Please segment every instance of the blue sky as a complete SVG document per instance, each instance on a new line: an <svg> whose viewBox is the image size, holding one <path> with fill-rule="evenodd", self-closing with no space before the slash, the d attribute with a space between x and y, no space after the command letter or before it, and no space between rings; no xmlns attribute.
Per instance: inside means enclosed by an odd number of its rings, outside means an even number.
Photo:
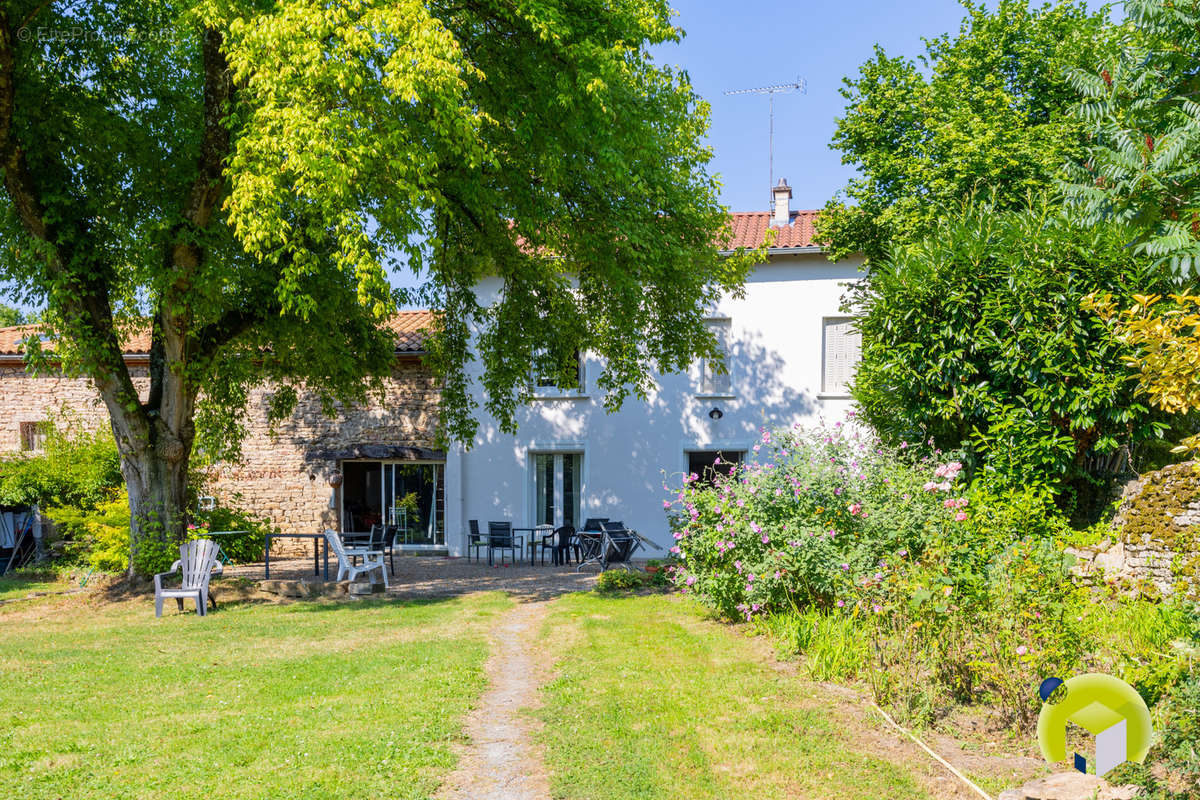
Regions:
<svg viewBox="0 0 1200 800"><path fill-rule="evenodd" d="M678 22L688 34L680 45L664 45L655 51L658 61L686 68L697 92L713 106L709 139L715 154L710 168L723 182L722 202L735 211L768 209L768 98L763 95L724 96L726 90L787 83L799 76L807 80L807 93L775 95L775 178L786 177L793 190L792 208L820 208L853 175L853 167L841 165L840 154L828 148L836 123L846 104L839 92L844 77L855 74L878 42L890 55L918 56L923 50L921 38L957 30L965 12L956 0L910 0L904 3L881 0L842 0L835 2L746 3L723 0L673 0Z"/></svg>

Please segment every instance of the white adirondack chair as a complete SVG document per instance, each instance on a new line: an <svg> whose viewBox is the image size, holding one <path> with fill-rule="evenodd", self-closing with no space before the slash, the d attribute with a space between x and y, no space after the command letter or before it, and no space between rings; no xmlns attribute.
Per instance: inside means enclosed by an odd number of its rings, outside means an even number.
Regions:
<svg viewBox="0 0 1200 800"><path fill-rule="evenodd" d="M184 610L183 600L189 598L194 599L198 615L205 616L209 602L216 608L216 600L209 597L209 582L212 575L223 573L223 567L218 558L219 546L214 540L201 539L186 542L180 545L180 559L173 564L169 572L154 575L156 617L161 617L164 599L174 598L180 611ZM163 588L162 578L181 572L182 582L180 588Z"/></svg>
<svg viewBox="0 0 1200 800"><path fill-rule="evenodd" d="M324 534L331 550L337 555L338 567L337 581L353 580L360 574L378 569L382 576L384 587L388 586L387 574L383 551L364 551L355 553L364 559L363 565L354 565L340 537L334 530L325 529Z"/></svg>

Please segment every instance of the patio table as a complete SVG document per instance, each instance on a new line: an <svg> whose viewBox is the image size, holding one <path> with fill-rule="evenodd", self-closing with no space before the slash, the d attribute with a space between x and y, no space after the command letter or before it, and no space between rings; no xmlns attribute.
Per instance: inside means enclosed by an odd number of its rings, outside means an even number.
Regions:
<svg viewBox="0 0 1200 800"><path fill-rule="evenodd" d="M323 579L327 581L329 577L328 543L323 534L279 533L266 533L265 538L264 563L265 579L269 579L270 561L270 547L272 538L289 538L310 539L314 540L314 575L322 575L321 568L318 558L319 549L323 549L324 563L324 570ZM319 548L317 540L321 540L321 548Z"/></svg>
<svg viewBox="0 0 1200 800"><path fill-rule="evenodd" d="M553 526L544 524L531 527L516 527L512 528L512 533L525 532L529 532L528 543L530 562L531 567L535 565L535 557L537 548L541 543L541 537L554 531ZM541 536L535 535L541 532Z"/></svg>

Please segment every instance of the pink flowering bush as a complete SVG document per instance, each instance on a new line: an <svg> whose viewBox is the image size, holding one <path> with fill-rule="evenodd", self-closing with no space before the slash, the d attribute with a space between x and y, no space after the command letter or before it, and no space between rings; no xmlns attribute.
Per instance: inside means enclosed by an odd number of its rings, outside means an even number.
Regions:
<svg viewBox="0 0 1200 800"><path fill-rule="evenodd" d="M679 563L675 581L726 616L748 618L760 613L798 606L831 607L855 598L860 583L881 570L888 572L906 560L919 559L932 541L943 540L968 501L958 493L962 464L956 461L936 462L929 458L915 460L880 446L863 432L840 425L829 429L792 429L762 432L756 459L709 483L687 474L668 503Z"/></svg>
<svg viewBox="0 0 1200 800"><path fill-rule="evenodd" d="M906 717L927 717L935 697L973 701L981 692L998 700L1009 718L1027 724L1039 675L1068 672L1078 664L1084 645L1075 622L1081 596L1069 579L1070 558L1058 546L1066 525L1054 511L1050 494L1036 489L994 491L982 482L967 486L961 461L938 454L914 456L921 448L884 448L863 432L842 426L829 429L794 429L762 433L756 459L708 482L686 475L668 501L677 561L673 575L676 585L730 619L763 620L782 614L847 618L873 645L872 683L880 699L899 704Z"/></svg>

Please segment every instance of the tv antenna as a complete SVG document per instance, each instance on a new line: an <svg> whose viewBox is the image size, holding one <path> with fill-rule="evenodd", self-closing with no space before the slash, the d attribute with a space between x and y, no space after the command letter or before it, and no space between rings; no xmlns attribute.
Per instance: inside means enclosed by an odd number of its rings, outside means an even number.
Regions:
<svg viewBox="0 0 1200 800"><path fill-rule="evenodd" d="M765 94L769 96L769 176L768 187L771 192L770 209L774 211L774 195L772 190L774 186L773 171L773 139L774 99L776 94L788 94L794 92L802 94L806 93L806 81L798 76L794 82L761 87L725 91L724 95Z"/></svg>

